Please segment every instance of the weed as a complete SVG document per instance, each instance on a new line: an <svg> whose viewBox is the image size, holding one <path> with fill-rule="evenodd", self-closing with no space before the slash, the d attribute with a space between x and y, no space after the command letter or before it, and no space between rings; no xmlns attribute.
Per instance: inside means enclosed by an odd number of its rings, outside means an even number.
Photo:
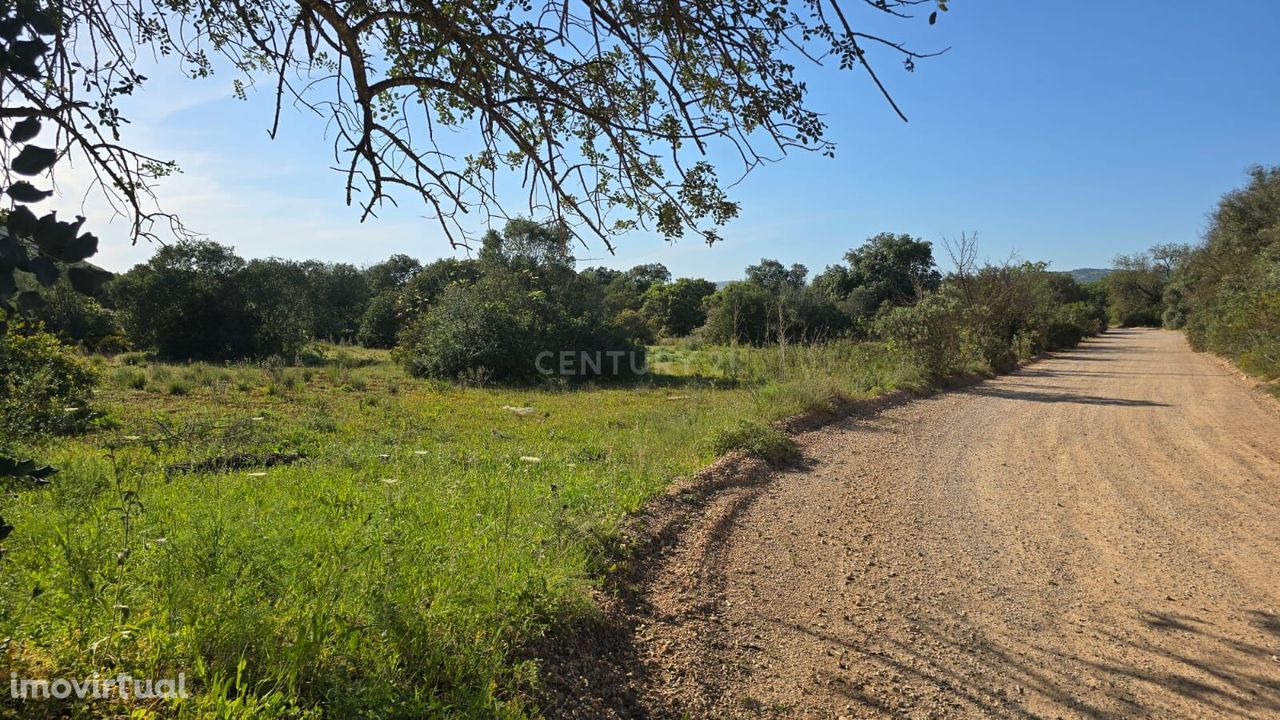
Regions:
<svg viewBox="0 0 1280 720"><path fill-rule="evenodd" d="M716 454L723 454L736 450L743 450L764 460L772 467L780 467L798 460L800 456L798 445L791 437L766 423L755 421L741 421L735 426L721 430L714 435L711 441L711 447Z"/></svg>
<svg viewBox="0 0 1280 720"><path fill-rule="evenodd" d="M147 382L147 376L144 371L135 367L127 366L116 368L111 374L111 379L114 386L121 389L142 390L146 388Z"/></svg>
<svg viewBox="0 0 1280 720"><path fill-rule="evenodd" d="M522 717L530 709L516 698L536 680L534 666L514 660L523 644L565 615L581 611L621 521L678 476L691 474L725 449L742 448L783 463L795 450L767 421L801 411L827 391L855 395L897 386L900 367L882 346L851 343L808 352L789 347L784 368L769 348L740 350L738 384L713 374L711 358L727 349L662 346L702 374L655 376L635 385L520 389L467 386L409 378L383 352L342 348L350 355L316 368L307 392L283 392L288 376L305 379L303 368L150 365L118 367L97 398L123 430L61 441L41 455L62 470L49 492L18 492L6 502L4 517L22 530L7 538L0 607L37 607L40 622L0 612L0 638L10 638L10 655L36 668L57 667L74 676L127 671L158 677L185 671L193 694L180 711L193 717L439 716ZM157 387L197 383L204 373L227 379L239 393L134 393L122 371L126 367ZM266 457L274 453L306 454L306 463L207 471L213 458ZM118 436L135 438L115 450L115 466L100 448ZM123 492L134 492L139 505L122 525ZM114 553L129 549L122 575ZM520 416L502 406L536 408Z"/></svg>

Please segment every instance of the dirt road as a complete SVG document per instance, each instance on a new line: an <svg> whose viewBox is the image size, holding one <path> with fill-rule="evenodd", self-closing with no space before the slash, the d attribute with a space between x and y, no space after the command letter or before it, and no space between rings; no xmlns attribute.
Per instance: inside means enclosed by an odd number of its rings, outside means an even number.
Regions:
<svg viewBox="0 0 1280 720"><path fill-rule="evenodd" d="M1120 329L1007 376L828 427L802 438L806 467L719 492L703 506L647 571L629 611L622 655L598 662L628 687L601 690L610 680L584 685L577 711L591 715L687 717L1280 717L1280 413L1274 400L1260 395L1213 359L1190 351L1179 333Z"/></svg>

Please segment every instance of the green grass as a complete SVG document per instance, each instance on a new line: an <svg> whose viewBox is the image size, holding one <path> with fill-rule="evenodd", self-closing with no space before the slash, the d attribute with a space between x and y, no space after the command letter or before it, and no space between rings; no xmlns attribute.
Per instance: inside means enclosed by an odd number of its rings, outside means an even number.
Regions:
<svg viewBox="0 0 1280 720"><path fill-rule="evenodd" d="M525 717L538 715L529 698L538 680L537 662L518 660L518 650L553 624L591 610L588 590L608 569L618 524L677 476L690 474L732 446L769 454L788 447L766 423L826 402L834 393L861 398L910 383L911 373L880 346L848 343L821 348L750 350L685 349L656 367L665 371L633 385L571 388L463 388L406 377L384 352L327 348L307 368L156 364L141 356L111 362L97 401L109 412L103 428L83 438L23 450L62 469L47 488L19 490L4 501L3 516L17 528L7 540L0 583L0 645L11 670L30 677L82 677L95 672L161 678L185 672L192 697L176 704L134 703L71 708L71 716L137 712L142 717ZM244 452L305 453L297 464L219 474L168 472L166 466ZM60 706L26 704L17 711L59 714ZM522 415L503 407L535 409Z"/></svg>
<svg viewBox="0 0 1280 720"><path fill-rule="evenodd" d="M712 448L715 453L721 454L736 450L742 450L755 455L774 467L781 467L800 458L798 446L794 439L771 425L758 421L744 420L735 427L724 429L716 433L712 440Z"/></svg>

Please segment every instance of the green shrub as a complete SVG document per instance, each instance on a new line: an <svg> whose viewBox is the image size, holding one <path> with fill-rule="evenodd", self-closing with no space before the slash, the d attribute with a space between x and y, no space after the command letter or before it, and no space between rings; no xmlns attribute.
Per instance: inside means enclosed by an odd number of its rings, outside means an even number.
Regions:
<svg viewBox="0 0 1280 720"><path fill-rule="evenodd" d="M718 456L735 450L742 450L763 459L772 467L780 467L795 461L800 457L799 448L794 439L771 425L756 421L742 421L738 425L718 431L711 440L712 449Z"/></svg>
<svg viewBox="0 0 1280 720"><path fill-rule="evenodd" d="M499 301L488 299L470 288L451 287L444 292L430 312L407 329L401 343L401 356L410 373L417 376L453 379L467 371L482 368L504 377L529 377L534 371L532 360L537 344L527 328L527 319L516 316L512 309Z"/></svg>
<svg viewBox="0 0 1280 720"><path fill-rule="evenodd" d="M128 366L145 366L154 359L152 353L146 352L135 351L121 353L117 356L117 360L122 364Z"/></svg>
<svg viewBox="0 0 1280 720"><path fill-rule="evenodd" d="M84 431L94 414L90 407L90 400L97 375L82 358L52 335L44 332L19 333L12 330L0 336L0 438L31 439L47 435L65 435Z"/></svg>
<svg viewBox="0 0 1280 720"><path fill-rule="evenodd" d="M529 382L540 378L549 370L555 371L559 353L589 353L591 357L611 351L642 354L642 350L625 338L625 333L604 318L598 303L593 303L575 272L564 269L542 269L543 273L561 272L560 282L543 281L546 289L524 290L501 277L486 278L474 286L448 286L425 316L407 327L396 355L412 375L450 380L481 377L503 382ZM591 375L578 363L573 364L577 379L613 374L614 368L605 362ZM631 359L618 363L617 375L631 373Z"/></svg>
<svg viewBox="0 0 1280 720"><path fill-rule="evenodd" d="M1057 306L1047 329L1047 349L1051 350L1071 347L1079 343L1083 338L1093 336L1105 330L1106 318L1098 306L1082 301Z"/></svg>
<svg viewBox="0 0 1280 720"><path fill-rule="evenodd" d="M401 324L399 310L400 290L396 288L381 293L373 297L362 316L357 336L358 342L365 347L382 348L394 347Z"/></svg>
<svg viewBox="0 0 1280 720"><path fill-rule="evenodd" d="M933 293L914 305L894 307L882 312L875 321L875 332L886 340L892 350L908 358L929 381L941 380L966 366L971 355L968 349L966 327L970 321L969 313L959 300L947 294ZM994 345L984 355L997 355ZM1004 344L1003 352L1008 353L1008 345Z"/></svg>
<svg viewBox="0 0 1280 720"><path fill-rule="evenodd" d="M125 366L125 367L116 368L112 375L113 384L117 387L123 389L144 390L147 383L147 377L145 372L138 368Z"/></svg>
<svg viewBox="0 0 1280 720"><path fill-rule="evenodd" d="M654 342L656 337L653 327L647 318L638 311L628 308L618 313L615 317L615 322L621 329L625 336L642 344L650 344Z"/></svg>
<svg viewBox="0 0 1280 720"><path fill-rule="evenodd" d="M175 378L169 381L167 388L168 394L174 396L185 396L189 394L192 388L191 384L187 380Z"/></svg>

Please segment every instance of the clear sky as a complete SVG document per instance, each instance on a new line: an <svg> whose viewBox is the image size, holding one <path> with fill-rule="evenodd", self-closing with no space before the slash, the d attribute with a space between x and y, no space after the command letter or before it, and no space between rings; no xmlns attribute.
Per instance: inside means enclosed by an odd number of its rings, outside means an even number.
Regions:
<svg viewBox="0 0 1280 720"><path fill-rule="evenodd" d="M953 48L908 75L893 57L882 56L879 69L911 122L898 121L862 73L823 68L805 71L813 106L826 114L837 157L800 154L758 169L734 190L743 214L723 231L726 241L709 248L692 238L673 245L646 233L620 239L615 257L593 246L589 263L625 267L644 262L664 262L675 275L731 280L763 256L805 264L815 273L878 231L905 232L935 241L977 231L982 255L997 260L1010 256L1050 261L1055 269L1106 266L1115 254L1139 251L1157 242L1195 242L1213 205L1223 192L1242 183L1249 164L1280 164L1280 1L1167 0L1051 2L1044 0L958 0L932 29L920 21L893 31L920 49ZM271 88L259 87L246 102L231 97L231 72L196 82L154 67L151 81L126 109L133 123L124 138L141 149L178 161L185 172L161 185L161 199L194 229L251 257L278 256L368 264L400 251L426 260L453 253L439 230L408 197L403 210L360 224L357 209L347 207L321 122L287 111L281 137L270 141ZM103 242L97 263L117 271L148 258L155 247L128 244L123 221L110 222L96 199L83 204L83 169L61 169L59 208L86 213Z"/></svg>

